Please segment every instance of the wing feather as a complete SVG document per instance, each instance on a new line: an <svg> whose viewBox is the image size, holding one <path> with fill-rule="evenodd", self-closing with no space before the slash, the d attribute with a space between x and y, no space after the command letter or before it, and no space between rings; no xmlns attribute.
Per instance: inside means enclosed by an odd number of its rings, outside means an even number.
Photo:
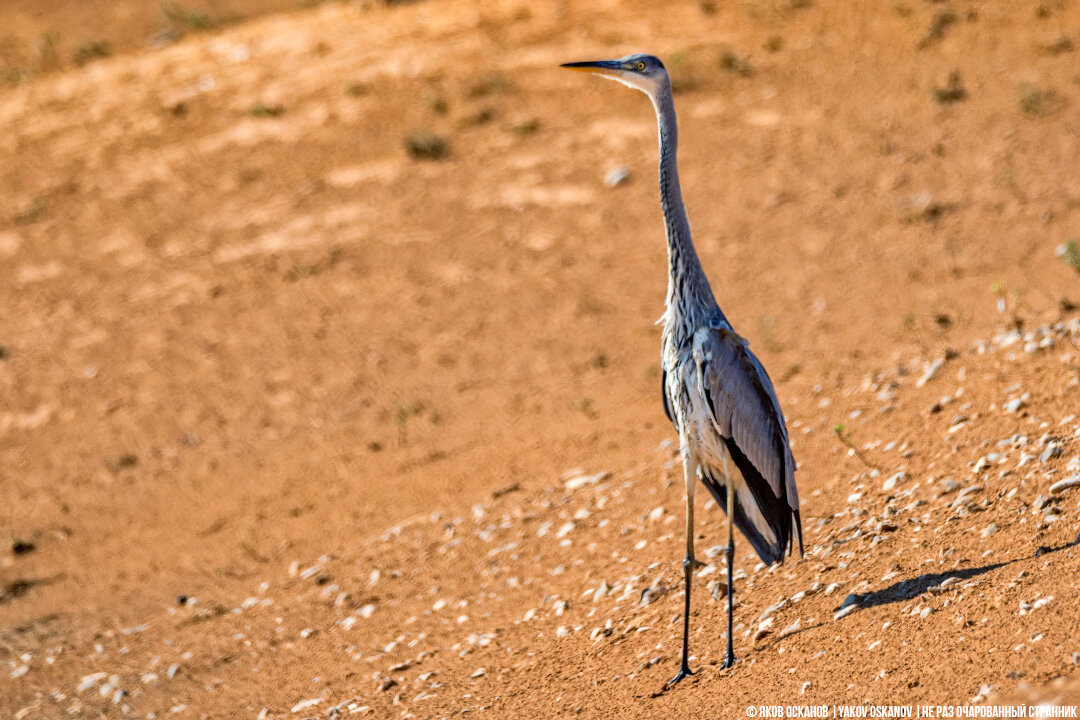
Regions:
<svg viewBox="0 0 1080 720"><path fill-rule="evenodd" d="M802 539L798 497L794 477L795 463L790 450L785 422L773 387L762 365L749 349L747 341L727 327L704 327L695 332L693 353L699 382L717 431L722 436L732 458L750 489L761 512L779 540L776 554L782 555L794 536L798 536L801 553Z"/></svg>

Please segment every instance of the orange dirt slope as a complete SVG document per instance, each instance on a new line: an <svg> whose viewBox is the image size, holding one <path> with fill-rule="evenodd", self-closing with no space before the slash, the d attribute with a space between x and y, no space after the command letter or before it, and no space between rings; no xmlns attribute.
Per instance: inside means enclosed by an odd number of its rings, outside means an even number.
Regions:
<svg viewBox="0 0 1080 720"><path fill-rule="evenodd" d="M748 704L1077 702L1080 491L1049 488L1080 471L1078 278L1056 249L1080 233L1079 6L1072 2L527 3L523 1L213 5L223 22L146 44L166 24L135 2L117 1L109 24L60 4L0 6L4 43L0 112L0 683L0 717L453 717L739 717ZM697 545L710 563L694 581L693 680L655 696L677 667L681 626L682 474L659 399L658 346L666 257L655 183L655 121L646 99L615 84L558 70L558 63L644 50L661 55L677 81L682 182L699 252L722 307L771 372L790 425L803 509L807 557L769 569L738 544L735 645L742 662L722 674L724 603L711 598L724 561L704 553L723 540L722 514L699 497ZM51 66L32 43L53 28L67 44ZM111 56L69 59L83 39L108 38ZM608 188L604 176L627 167L630 181Z"/></svg>

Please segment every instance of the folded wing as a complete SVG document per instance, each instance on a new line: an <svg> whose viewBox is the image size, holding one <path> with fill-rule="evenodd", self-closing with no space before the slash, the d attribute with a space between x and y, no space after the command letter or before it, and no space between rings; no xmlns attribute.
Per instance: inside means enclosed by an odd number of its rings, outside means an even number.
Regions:
<svg viewBox="0 0 1080 720"><path fill-rule="evenodd" d="M765 562L777 562L792 548L794 537L798 537L800 555L802 551L801 521L794 475L795 463L790 450L784 419L772 385L762 365L749 349L746 341L730 329L722 327L703 327L695 333L693 352L701 394L705 399L715 427L725 443L732 461L743 477L749 493L737 493L734 521ZM723 488L724 478L702 477L721 507L726 506L726 494Z"/></svg>

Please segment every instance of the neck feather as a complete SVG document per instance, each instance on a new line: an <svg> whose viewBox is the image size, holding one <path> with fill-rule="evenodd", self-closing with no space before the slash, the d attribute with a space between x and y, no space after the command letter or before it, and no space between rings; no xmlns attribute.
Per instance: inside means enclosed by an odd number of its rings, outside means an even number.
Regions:
<svg viewBox="0 0 1080 720"><path fill-rule="evenodd" d="M670 311L678 307L686 315L710 314L718 309L708 281L705 275L693 244L690 227L682 197L677 166L678 131L670 82L666 80L650 95L657 114L659 130L659 187L667 237L669 268L669 283L666 303ZM702 323L706 318L687 317Z"/></svg>

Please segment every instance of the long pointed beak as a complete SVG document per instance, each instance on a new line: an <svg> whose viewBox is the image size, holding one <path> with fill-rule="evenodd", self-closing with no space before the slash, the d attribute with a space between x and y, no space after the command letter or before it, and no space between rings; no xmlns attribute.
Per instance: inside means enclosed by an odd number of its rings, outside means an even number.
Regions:
<svg viewBox="0 0 1080 720"><path fill-rule="evenodd" d="M593 73L603 75L616 75L621 73L623 69L620 62L616 60L606 60L604 61L591 61L573 62L561 64L560 67L577 71Z"/></svg>

